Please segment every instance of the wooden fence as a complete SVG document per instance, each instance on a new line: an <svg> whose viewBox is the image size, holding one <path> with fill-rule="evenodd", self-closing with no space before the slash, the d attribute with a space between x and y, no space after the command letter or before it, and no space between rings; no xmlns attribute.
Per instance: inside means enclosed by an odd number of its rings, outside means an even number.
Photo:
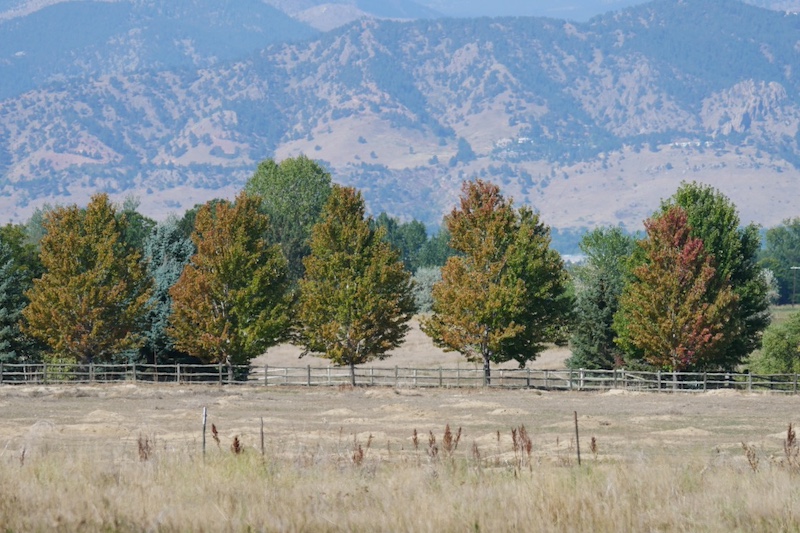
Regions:
<svg viewBox="0 0 800 533"><path fill-rule="evenodd" d="M731 373L688 373L646 372L622 370L583 370L493 369L490 384L485 383L482 367L435 368L374 367L361 366L356 368L355 378L358 385L420 388L433 387L441 388L484 387L517 389L524 388L585 391L619 389L633 391L697 392L718 389L728 389L746 391L772 391L791 394L798 393L798 374L763 375ZM173 364L169 365L125 364L0 364L0 385L21 384L115 383L124 382L161 383L194 383L273 386L335 386L350 385L351 379L349 367L271 367Z"/></svg>

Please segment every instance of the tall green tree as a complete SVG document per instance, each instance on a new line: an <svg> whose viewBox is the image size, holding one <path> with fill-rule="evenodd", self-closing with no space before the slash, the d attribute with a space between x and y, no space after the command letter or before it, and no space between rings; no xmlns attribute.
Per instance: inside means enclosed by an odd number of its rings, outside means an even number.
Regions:
<svg viewBox="0 0 800 533"><path fill-rule="evenodd" d="M683 183L672 197L662 204L661 212L665 213L674 206L679 206L685 211L692 236L701 239L707 254L712 254L717 275L709 282L708 289L711 293L725 291L729 285L737 297L732 317L724 326L723 339L717 345L713 359L718 368L730 370L745 360L760 345L763 332L770 322L768 287L758 262L758 255L761 247L759 229L753 223L743 228L735 205L719 191L709 186L696 183Z"/></svg>
<svg viewBox="0 0 800 533"><path fill-rule="evenodd" d="M331 176L321 165L305 156L293 157L278 163L271 159L261 162L245 187L247 193L261 197L263 210L270 218L270 237L271 242L280 244L288 262L289 276L292 281L298 280L304 275L303 258L310 253L308 241L313 225L318 222L320 215L331 190Z"/></svg>
<svg viewBox="0 0 800 533"><path fill-rule="evenodd" d="M411 272L415 272L419 266L419 255L421 250L428 240L426 228L421 222L414 220L406 223L402 223L383 212L375 220L376 226L384 228L387 241L393 246L400 251L402 260L406 269Z"/></svg>
<svg viewBox="0 0 800 533"><path fill-rule="evenodd" d="M147 266L147 272L152 281L153 290L146 319L147 327L145 332L146 342L143 348L144 356L155 363L165 359L173 359L183 355L175 349L173 340L167 333L172 305L172 298L169 291L177 282L184 268L189 262L196 249L190 238L186 237L177 219L170 218L156 226L144 242L144 256Z"/></svg>
<svg viewBox="0 0 800 533"><path fill-rule="evenodd" d="M633 280L626 286L620 299L615 325L622 347L638 349L649 364L672 371L698 370L717 367L718 347L726 341L727 326L735 313L737 298L730 285L728 276L717 271L711 254L707 253L702 240L692 236L687 215L682 208L675 206L659 216L646 222L647 238L639 243L643 252L644 262L633 269Z"/></svg>
<svg viewBox="0 0 800 533"><path fill-rule="evenodd" d="M800 311L791 315L785 323L779 324L772 324L764 333L762 353L757 357L752 358L751 371L770 374L775 373L800 373Z"/></svg>
<svg viewBox="0 0 800 533"><path fill-rule="evenodd" d="M580 248L586 258L584 263L576 268L573 275L576 287L576 296L573 320L572 334L570 340L573 355L566 361L570 368L608 369L616 367L623 359L624 354L615 342L616 334L613 328L614 316L619 308L619 299L629 275L629 259L635 247L635 239L618 228L598 228L584 235L580 244Z"/></svg>
<svg viewBox="0 0 800 533"><path fill-rule="evenodd" d="M322 220L313 228L310 242L311 254L305 258L305 276L300 282L297 341L306 351L318 353L339 365L349 365L351 373L351 381L355 386L355 365L386 357L388 351L400 345L408 329L407 323L414 311L414 304L410 274L403 266L398 252L386 241L383 228L374 229L365 215L365 206L361 194L354 189L335 185L323 211Z"/></svg>
<svg viewBox="0 0 800 533"><path fill-rule="evenodd" d="M119 216L106 194L94 195L85 210L74 206L57 208L45 214L44 227L46 232L41 241L41 259L44 269L43 275L33 281L33 286L26 294L30 303L23 311L23 331L49 346L54 356L79 362L108 361L125 350L138 348L142 343L141 328L151 290L138 252L124 242L125 218Z"/></svg>
<svg viewBox="0 0 800 533"><path fill-rule="evenodd" d="M423 321L423 329L439 346L460 352L470 360L483 361L486 382L490 383L491 375L490 364L516 360L522 367L528 361L536 358L544 348L544 343L556 339L569 314L570 301L565 297L567 276L559 254L549 248L549 230L529 208L515 210L511 202L504 199L496 185L480 181L464 183L460 205L445 219L451 238L450 246L462 255L450 257L442 270L442 279L433 289L433 316Z"/></svg>
<svg viewBox="0 0 800 533"><path fill-rule="evenodd" d="M778 280L780 295L780 303L787 304L800 302L796 285L799 272L792 270L792 267L800 267L800 217L784 221L781 225L768 229L766 233L766 244L762 260L763 265L772 270Z"/></svg>
<svg viewBox="0 0 800 533"><path fill-rule="evenodd" d="M24 304L21 286L20 272L14 260L10 247L0 239L0 362L16 362L19 355L18 348L21 338L21 333L19 329L19 321Z"/></svg>
<svg viewBox="0 0 800 533"><path fill-rule="evenodd" d="M287 265L279 246L269 243L269 219L260 209L261 199L242 192L232 203L205 204L197 213L192 240L197 250L169 293L173 303L167 331L174 341L175 348L209 363L243 364L284 339L289 323L289 309Z"/></svg>

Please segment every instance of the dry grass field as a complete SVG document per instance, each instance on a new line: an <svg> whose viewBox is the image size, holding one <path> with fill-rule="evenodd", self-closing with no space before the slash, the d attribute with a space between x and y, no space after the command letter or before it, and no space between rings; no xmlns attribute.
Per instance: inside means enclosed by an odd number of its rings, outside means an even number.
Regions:
<svg viewBox="0 0 800 533"><path fill-rule="evenodd" d="M0 523L5 531L760 531L800 531L800 459L784 449L788 423L799 423L800 397L722 392L699 394L596 393L446 389L228 387L130 384L102 386L0 386ZM578 412L582 466L577 465L573 413ZM201 422L203 407L208 409L207 453L203 458ZM211 434L211 424L218 428L218 444ZM241 453L232 452L233 440L239 441ZM264 425L264 454L261 447L261 419ZM749 462L742 443L753 451Z"/></svg>

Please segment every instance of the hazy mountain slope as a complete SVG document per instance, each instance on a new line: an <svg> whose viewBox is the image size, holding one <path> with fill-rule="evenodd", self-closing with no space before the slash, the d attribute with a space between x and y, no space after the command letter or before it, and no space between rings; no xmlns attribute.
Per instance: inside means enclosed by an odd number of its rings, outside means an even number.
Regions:
<svg viewBox="0 0 800 533"><path fill-rule="evenodd" d="M511 195L540 209L548 222L561 227L619 224L635 227L684 179L700 179L720 187L739 205L745 219L771 224L796 213L800 114L798 18L729 1L656 2L578 24L550 19L522 18L460 20L446 19L405 22L364 20L301 43L274 45L253 58L194 69L103 75L52 83L0 102L0 200L10 217L21 218L40 201L78 201L100 187L113 192L137 191L150 214L190 207L194 201L229 193L241 186L261 158L304 154L327 161L339 181L362 187L371 208L436 224L455 201L462 179L479 176L496 181Z"/></svg>
<svg viewBox="0 0 800 533"><path fill-rule="evenodd" d="M223 60L240 59L272 43L298 40L312 37L316 31L260 0L137 0L133 2L62 2L42 8L26 16L0 21L0 66L2 73L0 80L0 98L12 96L54 80L155 69L194 68L208 66Z"/></svg>

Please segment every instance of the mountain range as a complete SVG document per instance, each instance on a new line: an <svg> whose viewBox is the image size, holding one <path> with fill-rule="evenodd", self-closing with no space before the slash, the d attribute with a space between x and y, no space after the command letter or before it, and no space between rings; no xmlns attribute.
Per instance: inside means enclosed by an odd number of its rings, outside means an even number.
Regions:
<svg viewBox="0 0 800 533"><path fill-rule="evenodd" d="M743 220L772 225L797 214L795 198L800 188L800 16L726 0L659 0L599 15L582 22L546 17L448 18L448 2L398 1L319 2L314 0L199 0L91 2L3 2L0 8L0 203L6 220L23 220L41 203L83 202L94 191L139 195L143 212L158 218L216 196L232 196L263 158L305 154L326 163L337 181L361 187L371 209L436 226L455 202L463 179L482 177L498 182L507 194L540 210L546 223L565 229L611 224L635 229L682 180L699 180L718 187L738 204ZM343 8L374 15L327 28L312 13Z"/></svg>

